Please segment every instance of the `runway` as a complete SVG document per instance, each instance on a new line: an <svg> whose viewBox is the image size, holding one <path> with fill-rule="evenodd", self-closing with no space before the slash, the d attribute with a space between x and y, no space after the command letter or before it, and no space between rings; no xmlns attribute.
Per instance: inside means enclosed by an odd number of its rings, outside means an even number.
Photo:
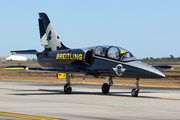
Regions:
<svg viewBox="0 0 180 120"><path fill-rule="evenodd" d="M46 83L24 82L4 81L0 81L0 119L5 120L27 120L31 119L46 120L59 120L63 119L70 120L102 120L121 120L119 119L128 120L135 119L142 120L146 119L151 120L155 120L159 119L164 120L176 120L180 119L180 88L162 88L142 87L139 93L139 97L131 97L132 86L112 86L109 94L105 95L101 93L101 85L83 85L78 84L72 85L72 94L68 95L63 93L63 88L64 84L54 83Z"/></svg>

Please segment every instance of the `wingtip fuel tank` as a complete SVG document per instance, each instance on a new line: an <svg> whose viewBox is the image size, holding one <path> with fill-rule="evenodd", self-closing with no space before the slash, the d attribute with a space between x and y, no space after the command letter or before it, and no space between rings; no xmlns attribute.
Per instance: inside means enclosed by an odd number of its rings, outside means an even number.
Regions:
<svg viewBox="0 0 180 120"><path fill-rule="evenodd" d="M12 72L23 72L28 70L27 66L19 65L17 66L8 66L2 69L5 71Z"/></svg>

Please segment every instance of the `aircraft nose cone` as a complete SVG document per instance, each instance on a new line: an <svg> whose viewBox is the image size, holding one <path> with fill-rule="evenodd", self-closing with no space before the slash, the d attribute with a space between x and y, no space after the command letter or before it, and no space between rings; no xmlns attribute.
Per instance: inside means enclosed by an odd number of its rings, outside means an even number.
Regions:
<svg viewBox="0 0 180 120"><path fill-rule="evenodd" d="M148 72L149 70L149 77L152 78L165 78L165 76L162 72L155 68L153 68L153 67L148 65L146 69Z"/></svg>
<svg viewBox="0 0 180 120"><path fill-rule="evenodd" d="M157 78L165 78L165 75L160 71L156 69L155 76ZM155 69L155 68L154 67L154 69Z"/></svg>
<svg viewBox="0 0 180 120"><path fill-rule="evenodd" d="M134 69L134 76L132 77L141 78L165 78L165 76L162 72L155 68L149 65L142 62L136 61L137 62L132 62L131 65L133 65L133 66L138 68L136 69Z"/></svg>

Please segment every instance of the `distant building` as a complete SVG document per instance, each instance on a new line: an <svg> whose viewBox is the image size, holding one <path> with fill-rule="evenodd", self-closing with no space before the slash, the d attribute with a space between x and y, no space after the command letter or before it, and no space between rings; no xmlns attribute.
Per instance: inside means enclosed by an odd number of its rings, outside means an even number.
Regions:
<svg viewBox="0 0 180 120"><path fill-rule="evenodd" d="M0 62L5 62L6 60L7 57L8 59L8 56L1 56L0 58Z"/></svg>
<svg viewBox="0 0 180 120"><path fill-rule="evenodd" d="M6 58L6 61L27 61L28 59L28 58L21 56L13 55L11 56Z"/></svg>

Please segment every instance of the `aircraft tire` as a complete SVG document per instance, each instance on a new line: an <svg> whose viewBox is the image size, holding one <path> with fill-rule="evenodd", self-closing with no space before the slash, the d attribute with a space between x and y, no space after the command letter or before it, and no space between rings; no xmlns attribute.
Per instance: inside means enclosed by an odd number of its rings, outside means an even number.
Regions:
<svg viewBox="0 0 180 120"><path fill-rule="evenodd" d="M64 93L67 94L71 94L72 90L72 87L68 87L68 88L66 87L70 85L69 84L65 84L64 87ZM67 89L66 90L66 88L67 88Z"/></svg>
<svg viewBox="0 0 180 120"><path fill-rule="evenodd" d="M140 91L135 89L137 88L133 88L131 92L132 97L137 97L139 92Z"/></svg>
<svg viewBox="0 0 180 120"><path fill-rule="evenodd" d="M106 83L105 82L102 86L102 91L104 94L108 94L109 92L110 86Z"/></svg>

